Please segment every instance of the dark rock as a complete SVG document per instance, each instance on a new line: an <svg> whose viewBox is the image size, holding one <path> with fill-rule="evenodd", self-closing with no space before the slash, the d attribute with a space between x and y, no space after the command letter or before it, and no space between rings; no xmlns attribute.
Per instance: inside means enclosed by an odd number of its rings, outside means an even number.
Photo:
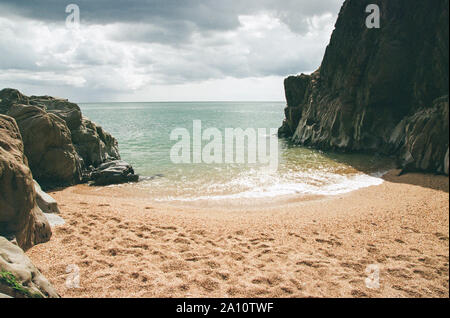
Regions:
<svg viewBox="0 0 450 318"><path fill-rule="evenodd" d="M432 2L400 0L396 1L382 0L377 2L381 10L381 29L368 29L365 25L365 7L373 2L369 0L347 0L343 5L320 69L311 75L291 76L285 80L285 87L287 103L286 118L279 132L279 136L290 137L296 143L328 150L375 152L399 157L403 168L444 173L447 151L449 147L448 122L449 47L448 31L449 27L448 0L440 0Z"/></svg>
<svg viewBox="0 0 450 318"><path fill-rule="evenodd" d="M98 166L107 161L116 160L120 160L117 140L99 126L86 118L83 118L81 125L72 131L72 140L77 151L83 159L86 166Z"/></svg>
<svg viewBox="0 0 450 318"><path fill-rule="evenodd" d="M9 88L5 88L0 91L0 114L6 114L12 105L17 104L28 104L29 102L29 98L21 94L18 90Z"/></svg>
<svg viewBox="0 0 450 318"><path fill-rule="evenodd" d="M58 185L63 186L77 184L81 179L82 161L72 145L71 134L64 120L53 114L47 112L43 109L36 106L22 105L16 104L11 106L7 114L16 120L21 132L25 148L25 153L29 161L29 165L34 177L42 186L46 187Z"/></svg>
<svg viewBox="0 0 450 318"><path fill-rule="evenodd" d="M70 102L66 99L61 99L48 96L29 96L29 105L45 106L45 108L48 113L52 113L56 115L65 121L70 131L71 130L75 129L81 125L82 118L82 114L79 106L75 104Z"/></svg>
<svg viewBox="0 0 450 318"><path fill-rule="evenodd" d="M91 180L93 181L93 185L97 186L101 186L113 184L118 184L130 182L136 182L139 180L139 176L135 174L133 168L127 163L123 161L116 160L101 165L91 173Z"/></svg>
<svg viewBox="0 0 450 318"><path fill-rule="evenodd" d="M33 179L24 154L24 148L18 126L13 118L4 115L0 115L0 236L14 237L21 248L27 249L36 244L47 242L50 238L52 233L49 224L42 212L37 205Z"/></svg>
<svg viewBox="0 0 450 318"><path fill-rule="evenodd" d="M29 160L30 167L35 178L44 189L70 185L89 181L92 170L105 162L120 160L117 140L102 128L83 116L79 106L64 99L47 96L25 96L15 89L2 89L0 93L0 113L7 114L15 118L21 130L25 146L25 152Z"/></svg>

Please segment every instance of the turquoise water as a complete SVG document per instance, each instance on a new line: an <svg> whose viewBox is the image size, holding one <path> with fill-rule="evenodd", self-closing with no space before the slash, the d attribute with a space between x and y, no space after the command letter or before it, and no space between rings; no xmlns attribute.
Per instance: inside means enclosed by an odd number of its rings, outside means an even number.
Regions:
<svg viewBox="0 0 450 318"><path fill-rule="evenodd" d="M122 158L132 164L138 174L149 178L135 186L146 190L151 197L163 200L192 200L249 197L269 197L293 194L306 195L317 194L330 195L343 193L363 187L382 183L378 173L386 170L390 163L387 159L374 156L331 154L291 145L281 139L278 144L278 170L268 169L268 165L259 163L249 164L230 163L226 164L174 164L170 157L170 150L178 141L170 141L170 133L177 128L185 128L192 133L193 120L201 120L203 129L215 127L224 134L225 128L266 128L266 138L270 137L268 128L278 128L283 121L285 102L165 102L163 103L94 103L80 105L84 115L102 126L118 139Z"/></svg>

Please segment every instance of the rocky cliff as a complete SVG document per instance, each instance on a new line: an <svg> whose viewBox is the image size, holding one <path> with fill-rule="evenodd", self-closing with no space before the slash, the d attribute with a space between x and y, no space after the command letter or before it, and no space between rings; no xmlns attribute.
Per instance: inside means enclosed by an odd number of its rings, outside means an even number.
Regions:
<svg viewBox="0 0 450 318"><path fill-rule="evenodd" d="M117 141L108 133L83 116L78 106L66 100L45 96L25 96L15 89L2 89L0 93L0 297L59 297L54 289L34 266L22 251L49 240L52 234L49 219L52 223L53 217L49 218L42 212L59 213L56 201L42 191L33 178L46 187L66 186L90 180L95 185L103 185L139 180L131 166L120 160Z"/></svg>
<svg viewBox="0 0 450 318"><path fill-rule="evenodd" d="M4 236L16 240L18 245L24 249L27 249L34 245L48 241L52 235L50 225L37 204L34 184L31 172L27 164L27 159L24 154L24 148L18 126L13 118L4 115L0 115L0 236Z"/></svg>
<svg viewBox="0 0 450 318"><path fill-rule="evenodd" d="M397 156L400 165L407 171L419 170L448 174L449 142L449 107L448 96L449 74L449 0L428 1L410 0L347 0L343 5L320 68L310 75L291 76L285 80L287 107L285 111L286 118L279 132L279 136L291 138L296 143L328 150L374 152ZM381 8L381 28L366 28L366 6L373 3Z"/></svg>
<svg viewBox="0 0 450 318"><path fill-rule="evenodd" d="M67 186L91 180L91 174L95 171L97 176L100 172L95 169L106 163L117 162L118 168L123 166L119 153L117 140L102 128L83 116L79 106L64 99L47 96L26 96L14 89L2 89L0 93L0 114L5 114L15 119L22 135L26 157L34 177L44 188L50 188L58 186ZM114 180L105 183L112 183L132 181L136 181L137 177L129 166L127 172L115 176Z"/></svg>

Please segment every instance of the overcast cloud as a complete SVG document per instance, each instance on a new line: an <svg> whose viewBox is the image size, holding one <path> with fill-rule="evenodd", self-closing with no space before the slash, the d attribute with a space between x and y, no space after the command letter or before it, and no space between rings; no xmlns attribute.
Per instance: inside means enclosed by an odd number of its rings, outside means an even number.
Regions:
<svg viewBox="0 0 450 318"><path fill-rule="evenodd" d="M166 100L283 100L283 77L292 74L314 71L319 65L343 0L142 0L120 1L90 0L67 2L58 0L26 1L0 0L0 87L15 87L27 94L47 94L67 97L76 101L143 101ZM76 3L80 9L81 22L79 29L70 29L65 26L66 15L65 8L70 3Z"/></svg>

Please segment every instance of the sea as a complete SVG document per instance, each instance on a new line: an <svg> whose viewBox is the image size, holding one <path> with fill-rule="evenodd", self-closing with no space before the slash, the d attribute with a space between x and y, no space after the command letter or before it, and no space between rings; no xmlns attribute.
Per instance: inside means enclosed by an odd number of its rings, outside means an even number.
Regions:
<svg viewBox="0 0 450 318"><path fill-rule="evenodd" d="M122 159L130 163L141 177L141 182L131 185L151 198L160 201L178 201L182 202L244 199L273 198L284 196L328 196L344 194L362 188L382 184L382 175L394 166L390 159L377 155L349 154L326 152L296 145L287 140L277 138L274 132L283 122L285 102L141 102L139 103L80 103L83 114L112 134L118 141ZM253 129L256 133L264 127L266 141L266 155L270 150L270 140L277 139L277 151L272 150L272 155L277 153L276 170L266 162L247 162L248 155L257 145L248 140L242 145L245 149L245 162L218 160L212 163L190 161L177 163L170 154L181 139L174 139L173 133L181 129L189 134L190 159L194 157L195 145L194 121L201 122L202 133L210 128L221 133L224 141L225 129ZM200 153L210 141L202 140L200 146ZM227 150L223 149L223 158Z"/></svg>

